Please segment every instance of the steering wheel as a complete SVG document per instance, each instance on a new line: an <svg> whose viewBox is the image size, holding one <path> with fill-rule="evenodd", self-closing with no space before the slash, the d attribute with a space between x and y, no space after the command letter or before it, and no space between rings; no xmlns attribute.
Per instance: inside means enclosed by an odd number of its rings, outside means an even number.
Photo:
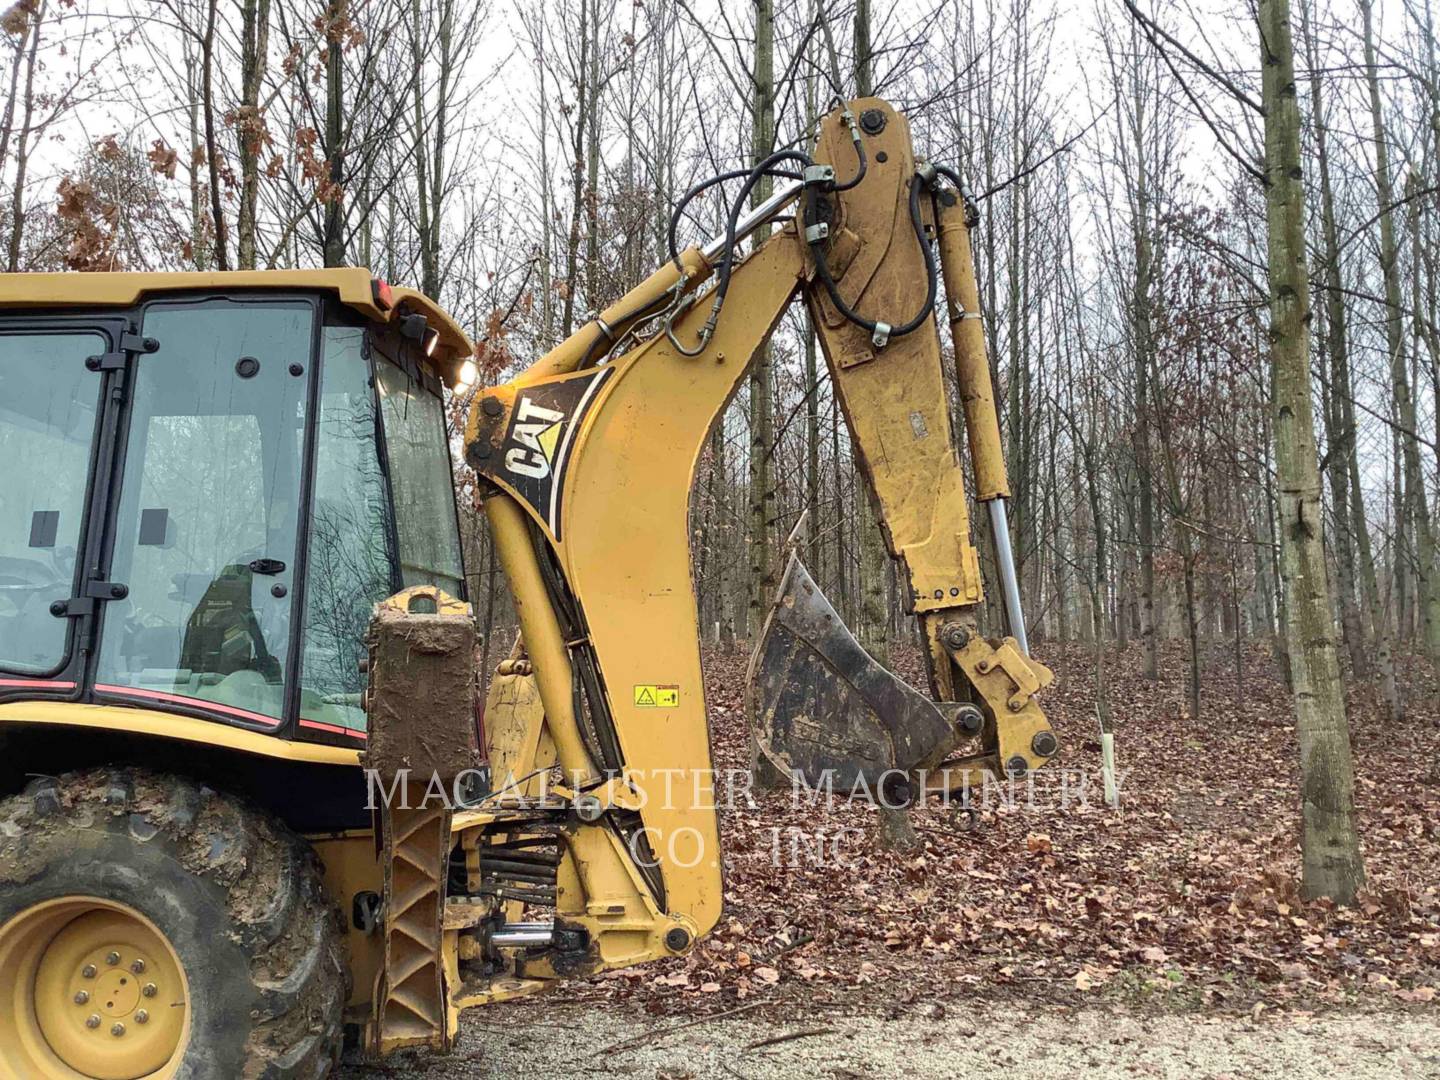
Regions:
<svg viewBox="0 0 1440 1080"><path fill-rule="evenodd" d="M67 579L58 574L53 566L39 560L5 556L0 556L0 595L9 600L21 612L36 596L54 591L57 586L65 587Z"/></svg>

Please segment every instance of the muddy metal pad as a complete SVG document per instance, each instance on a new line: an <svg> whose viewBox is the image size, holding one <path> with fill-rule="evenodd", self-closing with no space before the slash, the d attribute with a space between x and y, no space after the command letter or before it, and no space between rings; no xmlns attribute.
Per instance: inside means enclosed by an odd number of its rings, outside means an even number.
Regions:
<svg viewBox="0 0 1440 1080"><path fill-rule="evenodd" d="M774 605L750 661L746 697L748 717L762 751L786 774L799 773L812 787L824 784L827 777L836 790L850 790L862 779L871 791L888 770L909 771L937 764L958 742L952 726L930 700L878 663L858 643L795 555L791 556Z"/></svg>

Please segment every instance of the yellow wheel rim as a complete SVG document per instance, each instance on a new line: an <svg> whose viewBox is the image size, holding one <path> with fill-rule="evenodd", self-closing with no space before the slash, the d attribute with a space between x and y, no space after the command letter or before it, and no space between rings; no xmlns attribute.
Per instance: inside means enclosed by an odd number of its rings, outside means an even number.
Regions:
<svg viewBox="0 0 1440 1080"><path fill-rule="evenodd" d="M6 974L0 989L0 1075L53 1080L163 1080L178 1071L190 1030L189 990L182 965L168 940L151 921L125 904L94 898L69 897L28 907L0 927L0 971Z"/></svg>

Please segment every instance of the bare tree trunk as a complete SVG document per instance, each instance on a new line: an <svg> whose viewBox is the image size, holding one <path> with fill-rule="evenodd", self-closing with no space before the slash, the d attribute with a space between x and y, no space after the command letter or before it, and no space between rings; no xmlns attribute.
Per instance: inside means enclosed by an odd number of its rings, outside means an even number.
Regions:
<svg viewBox="0 0 1440 1080"><path fill-rule="evenodd" d="M189 199L191 259L193 270L202 271L210 269L210 247L207 224L208 214L205 205L205 184L202 178L203 144L200 133L200 63L197 52L197 45L192 36L187 34L183 39L184 82L187 104L185 109L189 151L185 161Z"/></svg>
<svg viewBox="0 0 1440 1080"><path fill-rule="evenodd" d="M724 419L723 414L711 435L711 476L713 485L710 511L712 524L727 526L708 530L709 541L719 547L723 546L723 538L729 535L727 516L729 481L725 440ZM730 614L730 596L729 553L722 550L715 562L715 609L721 642L727 644L733 643L735 634L734 622Z"/></svg>
<svg viewBox="0 0 1440 1080"><path fill-rule="evenodd" d="M599 246L600 233L599 220L599 175L601 112L599 105L600 69L600 0L591 0L590 20L593 28L594 44L590 52L590 65L589 80L592 87L592 109L589 121L586 151L586 302L590 309L598 312L604 305L600 302L598 276L600 267Z"/></svg>
<svg viewBox="0 0 1440 1080"><path fill-rule="evenodd" d="M871 25L870 0L856 0L853 28L854 73L856 85L856 97L868 97L874 94L873 73L873 60L871 42Z"/></svg>
<svg viewBox="0 0 1440 1080"><path fill-rule="evenodd" d="M832 393L831 412L831 450L835 508L835 539L834 543L835 591L837 610L843 619L849 619L851 604L848 579L849 551L847 545L846 523L850 516L847 511L845 496L844 473L842 466L840 429L842 421L837 396Z"/></svg>
<svg viewBox="0 0 1440 1080"><path fill-rule="evenodd" d="M242 0L241 99L235 122L241 178L240 203L237 220L237 267L247 270L256 268L256 236L260 154L264 143L266 126L258 104L266 66L271 0Z"/></svg>
<svg viewBox="0 0 1440 1080"><path fill-rule="evenodd" d="M888 663L888 645L886 627L885 577L889 569L889 561L877 519L869 483L857 466L857 512L855 516L860 546L860 605L858 635L866 650L884 663Z"/></svg>
<svg viewBox="0 0 1440 1080"><path fill-rule="evenodd" d="M416 190L416 211L420 245L421 291L430 297L435 295L438 274L437 261L438 252L431 246L431 217L432 211L428 171L429 157L426 132L425 99L426 84L422 74L425 61L424 43L428 35L428 20L424 17L420 0L411 0L411 51L413 86L413 150Z"/></svg>
<svg viewBox="0 0 1440 1080"><path fill-rule="evenodd" d="M34 82L39 44L46 5L42 1L32 15L27 58L25 63L26 71L22 118L16 141L16 173L12 192L11 221L8 256L8 271L14 273L20 269L20 257L25 222L24 193L31 148L31 128L34 111ZM25 51L23 43L17 50Z"/></svg>
<svg viewBox="0 0 1440 1080"><path fill-rule="evenodd" d="M1336 509L1333 542L1344 634L1352 672L1357 679L1364 679L1369 673L1368 647L1357 596L1352 523L1350 519L1349 463L1356 450L1356 432L1345 425L1345 399L1350 393L1347 324L1329 158L1329 131L1323 106L1321 77L1316 42L1309 25L1311 0L1304 0L1301 9L1301 24L1311 71L1310 100L1321 192L1322 234L1325 256L1325 350L1329 358L1328 408L1324 411L1329 457L1327 472ZM1390 642L1381 622L1382 613L1371 610L1373 631L1380 639L1376 659L1381 671L1385 697L1392 716L1395 712L1393 696L1395 687Z"/></svg>
<svg viewBox="0 0 1440 1080"><path fill-rule="evenodd" d="M227 248L227 227L223 209L220 176L220 153L215 118L213 69L214 65L215 33L218 0L207 0L205 28L200 42L201 58L201 101L209 191L213 224L213 251L216 268L223 271L230 270Z"/></svg>
<svg viewBox="0 0 1440 1080"><path fill-rule="evenodd" d="M570 147L571 199L569 230L567 238L565 290L563 300L561 338L566 338L574 331L575 305L579 273L580 222L583 211L584 182L585 176L582 165L586 141L587 120L593 120L598 89L589 83L589 49L598 48L598 43L592 43L589 16L590 7L586 0L580 0L579 53L576 69L576 90L575 123Z"/></svg>
<svg viewBox="0 0 1440 1080"><path fill-rule="evenodd" d="M760 349L749 378L749 416L750 436L749 459L749 598L746 625L747 638L755 638L775 590L773 542L775 489L770 457L773 428L772 368L768 343ZM758 0L756 11L756 39L752 87L752 163L757 163L770 153L775 139L774 34L774 0ZM767 177L755 185L751 205L757 205L770 195L772 181ZM756 239L757 244L763 240L763 229Z"/></svg>
<svg viewBox="0 0 1440 1080"><path fill-rule="evenodd" d="M1138 491L1138 534L1140 573L1140 630L1144 651L1144 669L1146 678L1158 679L1158 642L1155 594L1155 519L1151 438L1149 421L1151 393L1149 385L1151 340L1150 301L1152 256L1148 217L1149 198L1144 175L1144 150L1137 155L1141 172L1137 197L1139 209L1135 238L1136 275L1132 314L1136 341L1135 378L1135 451Z"/></svg>
<svg viewBox="0 0 1440 1080"><path fill-rule="evenodd" d="M441 226L444 210L447 144L450 109L450 94L456 60L454 36L455 0L440 0L440 16L438 32L439 68L429 178L430 184L428 233L424 238L432 266L432 276L425 282L424 292L438 298L444 284L441 268Z"/></svg>
<svg viewBox="0 0 1440 1080"><path fill-rule="evenodd" d="M32 33L38 38L39 30L39 19L33 13L25 24L24 31L14 45L14 53L11 63L8 94L0 111L0 174L3 174L8 161L10 147L14 133L15 106L19 96L18 90L21 70L24 66Z"/></svg>
<svg viewBox="0 0 1440 1080"><path fill-rule="evenodd" d="M1416 597L1426 650L1433 664L1440 668L1440 577L1435 564L1436 544L1419 453L1416 407L1412 396L1405 343L1402 305L1387 134L1384 125L1374 42L1372 12L1373 0L1358 0L1362 18L1364 52L1375 149L1375 176L1380 212L1380 258L1386 305L1386 340L1397 421L1403 430L1399 435L1402 446L1406 500L1413 514L1416 534Z"/></svg>
<svg viewBox="0 0 1440 1080"><path fill-rule="evenodd" d="M325 267L336 267L345 265L344 230L345 216L343 196L344 163L343 132L343 25L348 17L348 0L332 0L329 11L325 75L326 102L325 125L325 150L329 173L329 185L324 203L323 259ZM223 253L223 245L217 236L217 251Z"/></svg>
<svg viewBox="0 0 1440 1080"><path fill-rule="evenodd" d="M1300 120L1296 92L1288 0L1259 0L1265 143L1265 162L1276 478L1279 500L1281 558L1288 624L1286 639L1290 655L1301 760L1303 823L1303 893L1307 898L1328 897L1340 904L1351 904L1364 880L1353 806L1353 773L1343 688L1341 684L1322 535L1322 497L1312 409L1309 361L1309 298L1300 143Z"/></svg>

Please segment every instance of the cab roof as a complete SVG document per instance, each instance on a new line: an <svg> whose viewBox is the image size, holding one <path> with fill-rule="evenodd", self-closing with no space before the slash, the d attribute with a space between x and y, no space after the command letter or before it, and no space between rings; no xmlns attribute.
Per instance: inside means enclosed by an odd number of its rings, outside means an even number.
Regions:
<svg viewBox="0 0 1440 1080"><path fill-rule="evenodd" d="M430 298L411 288L382 285L366 268L351 267L330 269L145 273L122 272L0 273L0 309L127 307L154 296L182 291L205 290L220 292L266 290L327 292L367 319L385 324L405 313L422 313L439 336L432 358L448 385L456 386L461 365L472 356L473 344L452 317ZM389 294L389 307L380 297Z"/></svg>

